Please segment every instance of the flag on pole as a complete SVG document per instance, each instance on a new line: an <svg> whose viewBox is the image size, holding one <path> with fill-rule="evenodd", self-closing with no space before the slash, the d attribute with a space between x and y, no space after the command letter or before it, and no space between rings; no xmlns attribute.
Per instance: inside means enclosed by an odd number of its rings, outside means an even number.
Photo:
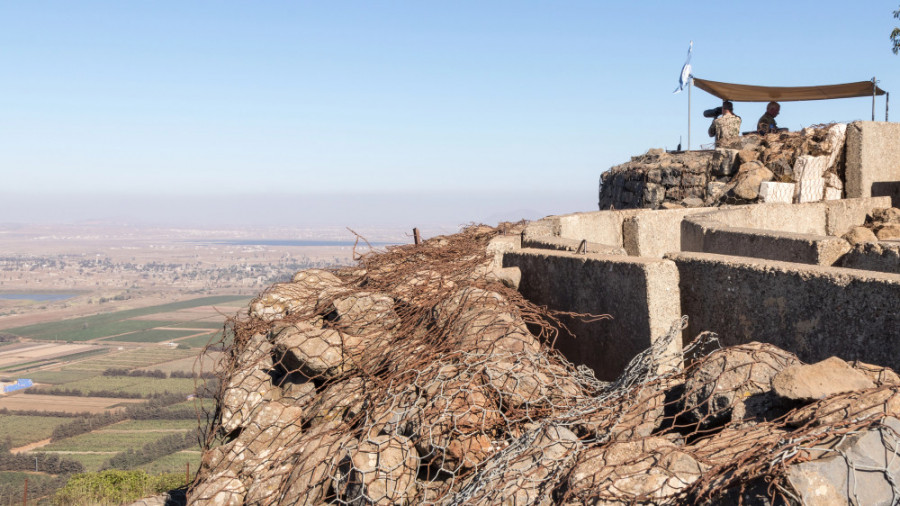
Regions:
<svg viewBox="0 0 900 506"><path fill-rule="evenodd" d="M686 61L682 68L681 73L679 79L679 85L673 93L677 93L683 91L684 87L688 85L690 80L693 76L692 75L692 70L690 62L692 54L693 41L690 41L690 43Z"/></svg>

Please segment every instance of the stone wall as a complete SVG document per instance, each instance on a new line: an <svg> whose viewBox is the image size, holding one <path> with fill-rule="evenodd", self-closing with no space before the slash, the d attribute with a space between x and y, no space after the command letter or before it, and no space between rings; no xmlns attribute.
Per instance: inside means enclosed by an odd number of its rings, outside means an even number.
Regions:
<svg viewBox="0 0 900 506"><path fill-rule="evenodd" d="M758 201L791 203L841 198L843 189L845 124L836 124L818 128L808 128L798 132L785 132L761 136L754 134L742 136L740 149L723 149L675 152L654 149L623 164L616 166L601 174L598 206L602 210L612 209L694 207L753 203Z"/></svg>
<svg viewBox="0 0 900 506"><path fill-rule="evenodd" d="M656 339L664 335L681 316L678 293L678 275L674 263L667 260L593 255L580 255L546 250L524 249L519 251L504 253L503 267L517 267L521 270L520 292L531 301L555 310L610 315L612 319L589 322L564 317L564 323L578 338L572 338L562 331L555 345L572 362L590 366L600 380L612 380L620 373L631 358L648 347Z"/></svg>

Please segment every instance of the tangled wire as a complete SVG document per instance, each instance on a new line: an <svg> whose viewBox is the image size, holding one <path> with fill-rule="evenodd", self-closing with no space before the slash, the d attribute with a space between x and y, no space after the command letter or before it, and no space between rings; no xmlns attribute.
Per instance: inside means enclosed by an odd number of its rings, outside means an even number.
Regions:
<svg viewBox="0 0 900 506"><path fill-rule="evenodd" d="M783 400L772 391L772 377L802 363L792 354L760 342L719 350L715 334L703 333L674 358L669 344L680 339L684 322L675 322L670 331L633 360L614 383L599 382L588 368L573 366L552 347L558 333L568 332L560 317L599 318L603 316L562 313L534 305L508 286L486 245L502 230L474 225L458 234L360 256L357 268L299 271L289 283L275 284L251 303L248 316L231 318L227 325L233 336L220 367L216 409L207 428L203 463L187 495L191 504L657 504L738 503L762 496L796 504L802 494L788 470L824 455L839 455L856 474L846 440L874 430L881 434L886 448L897 449L895 427L883 420L900 409L900 379L889 370L857 363L854 370L872 380L872 388L805 402ZM868 465L888 477L894 470L887 451L881 460ZM900 499L900 489L887 479L894 500ZM855 492L855 482L844 491L851 498Z"/></svg>

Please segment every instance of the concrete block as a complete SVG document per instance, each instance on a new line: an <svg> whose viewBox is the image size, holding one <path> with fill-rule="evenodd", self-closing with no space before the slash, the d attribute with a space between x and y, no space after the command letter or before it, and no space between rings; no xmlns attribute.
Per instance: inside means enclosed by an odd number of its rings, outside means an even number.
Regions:
<svg viewBox="0 0 900 506"><path fill-rule="evenodd" d="M845 169L846 195L851 198L877 196L891 196L894 206L900 206L900 152L897 148L900 143L900 124L884 122L854 122L849 125L846 132L846 158Z"/></svg>
<svg viewBox="0 0 900 506"><path fill-rule="evenodd" d="M836 188L830 187L826 187L824 194L824 200L840 200L842 197L842 190Z"/></svg>
<svg viewBox="0 0 900 506"><path fill-rule="evenodd" d="M832 356L882 365L897 369L900 365L900 314L896 304L900 297L900 274L891 274L699 253L682 253L667 256L678 265L683 311L690 319L686 339L706 330L718 333L723 346L742 344L752 341L768 342L797 354L804 362L814 363Z"/></svg>
<svg viewBox="0 0 900 506"><path fill-rule="evenodd" d="M823 200L825 186L823 178L819 177L818 179L804 179L800 181L798 185L799 188L798 203L815 202Z"/></svg>
<svg viewBox="0 0 900 506"><path fill-rule="evenodd" d="M675 264L668 260L594 255L574 255L569 253L541 250L523 249L504 254L504 267L518 267L522 272L520 291L529 301L557 310L599 315L608 314L613 319L588 322L575 318L563 318L563 323L575 334L574 338L562 330L556 342L557 348L571 361L591 367L599 380L611 380L621 373L628 361L665 334L681 316L678 292L678 276ZM674 345L673 353L680 352L680 342Z"/></svg>
<svg viewBox="0 0 900 506"><path fill-rule="evenodd" d="M880 207L890 207L891 201L889 197L878 197L876 198L847 198L835 201L825 201L818 205L825 207L826 224L824 234L836 236L841 236L853 227L862 225L865 221L867 215L872 209ZM809 204L806 206L816 206L813 204Z"/></svg>
<svg viewBox="0 0 900 506"><path fill-rule="evenodd" d="M763 181L760 186L759 195L763 203L792 203L795 190L795 184L791 183L785 183L771 182Z"/></svg>
<svg viewBox="0 0 900 506"><path fill-rule="evenodd" d="M815 180L822 178L824 173L827 168L829 160L829 156L819 156L815 157L810 155L802 155L798 157L793 169L794 177L796 181Z"/></svg>

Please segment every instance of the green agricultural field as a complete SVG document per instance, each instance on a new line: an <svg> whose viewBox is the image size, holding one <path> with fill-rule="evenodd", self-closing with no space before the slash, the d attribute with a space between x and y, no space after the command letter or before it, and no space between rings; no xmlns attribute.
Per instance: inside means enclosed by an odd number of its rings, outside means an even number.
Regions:
<svg viewBox="0 0 900 506"><path fill-rule="evenodd" d="M0 415L0 441L4 441L8 438L10 439L13 447L18 447L43 440L50 437L54 428L64 423L71 422L71 418L44 416Z"/></svg>
<svg viewBox="0 0 900 506"><path fill-rule="evenodd" d="M156 460L140 466L138 468L146 471L151 474L157 474L167 472L179 472L183 473L188 470L186 464L190 464L189 469L192 477L195 474L200 464L202 454L199 449L181 451L162 457Z"/></svg>
<svg viewBox="0 0 900 506"><path fill-rule="evenodd" d="M155 345L155 346L118 352L112 352L107 356L85 363L73 364L71 369L98 371L102 372L110 368L151 368L155 365L197 355L198 350L182 350Z"/></svg>
<svg viewBox="0 0 900 506"><path fill-rule="evenodd" d="M85 394L96 391L111 390L122 392L139 394L146 397L151 394L168 392L189 395L195 391L195 384L193 379L187 378L168 378L164 379L140 377L106 376L96 376L86 379L72 382L61 385L57 388L78 389Z"/></svg>
<svg viewBox="0 0 900 506"><path fill-rule="evenodd" d="M196 420L128 420L108 426L102 430L106 431L165 431L188 430L197 428L198 424Z"/></svg>
<svg viewBox="0 0 900 506"><path fill-rule="evenodd" d="M107 460L116 452L126 451L130 449L139 449L144 445L175 433L173 432L156 432L148 431L126 432L114 432L106 430L100 430L57 441L42 448L41 451L72 452L114 452L107 456Z"/></svg>
<svg viewBox="0 0 900 506"><path fill-rule="evenodd" d="M100 374L99 372L93 371L78 370L67 367L65 370L51 371L52 370L29 372L27 376L36 383L43 383L55 385L59 385L70 382L86 379Z"/></svg>
<svg viewBox="0 0 900 506"><path fill-rule="evenodd" d="M173 330L162 328L154 328L106 338L102 341L135 342L158 343L168 341L193 335L198 332L194 330Z"/></svg>
<svg viewBox="0 0 900 506"><path fill-rule="evenodd" d="M189 338L178 341L179 344L185 344L192 347L199 348L203 348L209 344L213 344L217 345L222 344L226 346L230 346L233 340L233 333L229 332L224 341L222 343L222 332L220 331L212 335L206 335Z"/></svg>
<svg viewBox="0 0 900 506"><path fill-rule="evenodd" d="M86 472L95 472L100 470L104 463L114 456L118 452L98 453L91 452L93 453L62 453L57 455L61 458L78 461L83 465ZM54 454L51 452L46 452L49 454Z"/></svg>
<svg viewBox="0 0 900 506"><path fill-rule="evenodd" d="M192 373L193 372L212 372L216 361L222 358L222 352L209 352L202 357L202 364L198 364L199 356L199 350L194 350L194 355L184 358L150 366L139 368L142 370L160 370L167 373L175 371Z"/></svg>
<svg viewBox="0 0 900 506"><path fill-rule="evenodd" d="M24 491L24 483L27 478L30 492L29 504L39 504L30 500L34 497L34 491L37 489L46 489L47 483L58 479L51 475L20 472L8 471L2 471L0 474L0 505L6 506L12 504L18 505L22 503L22 494ZM12 497L18 498L15 502L10 502Z"/></svg>
<svg viewBox="0 0 900 506"><path fill-rule="evenodd" d="M178 321L171 323L168 327L174 327L194 329L199 329L220 330L223 328L224 318L219 321L195 320Z"/></svg>
<svg viewBox="0 0 900 506"><path fill-rule="evenodd" d="M37 340L51 340L80 341L162 326L171 326L173 322L167 321L129 320L133 318L201 306L220 304L248 300L246 296L212 296L143 308L119 311L108 313L47 323L31 325L8 329L4 332Z"/></svg>

